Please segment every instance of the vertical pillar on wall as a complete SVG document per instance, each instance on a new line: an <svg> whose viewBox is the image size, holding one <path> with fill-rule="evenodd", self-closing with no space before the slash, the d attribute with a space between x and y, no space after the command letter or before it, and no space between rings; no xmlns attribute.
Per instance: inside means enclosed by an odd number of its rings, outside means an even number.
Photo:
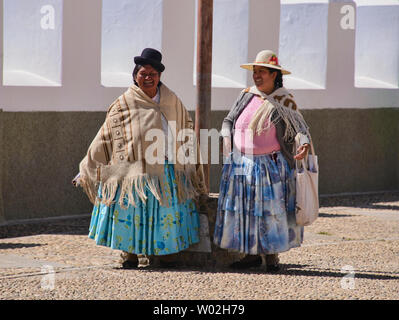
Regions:
<svg viewBox="0 0 399 320"><path fill-rule="evenodd" d="M86 93L91 92L101 86L101 17L102 1L94 0L88 0L84 1L76 0L68 0L63 2L63 55L62 83L66 90L73 92L78 97L80 96L86 99L90 99L91 95ZM82 101L82 104L91 104L93 99L87 101Z"/></svg>
<svg viewBox="0 0 399 320"><path fill-rule="evenodd" d="M1 98L2 90L3 68L3 0L0 0L0 96ZM4 211L3 188L2 184L3 178L3 155L0 155L0 223L5 222ZM3 141L3 112L0 108L0 150L4 150ZM1 108L1 103L0 106Z"/></svg>
<svg viewBox="0 0 399 320"><path fill-rule="evenodd" d="M3 179L3 157L5 156L0 155L0 223L4 222L5 221L4 212L4 206L3 191L3 187L2 183ZM3 139L3 112L1 108L0 110L0 150L4 150Z"/></svg>
<svg viewBox="0 0 399 320"><path fill-rule="evenodd" d="M3 81L3 59L4 55L3 46L3 6L3 0L0 0L0 97L2 93ZM1 108L1 104L0 106Z"/></svg>
<svg viewBox="0 0 399 320"><path fill-rule="evenodd" d="M210 123L211 97L212 62L212 39L213 17L213 0L198 0L198 4L197 51L197 75L196 79L197 97L195 124L196 134L201 144L200 133L200 129L209 129ZM206 184L209 190L209 170L210 166L209 159L204 159L205 163L204 167L205 179Z"/></svg>
<svg viewBox="0 0 399 320"><path fill-rule="evenodd" d="M262 0L249 0L249 12L248 43L248 62L252 62L259 51L267 49L274 51L278 54L279 44L280 16L280 0L270 0L266 1ZM253 84L252 76L251 72L248 72L247 82L251 85Z"/></svg>
<svg viewBox="0 0 399 320"><path fill-rule="evenodd" d="M329 2L328 21L327 68L327 74L326 87L331 92L349 92L348 88L354 88L355 66L355 32L356 6L354 1L340 1L337 0Z"/></svg>

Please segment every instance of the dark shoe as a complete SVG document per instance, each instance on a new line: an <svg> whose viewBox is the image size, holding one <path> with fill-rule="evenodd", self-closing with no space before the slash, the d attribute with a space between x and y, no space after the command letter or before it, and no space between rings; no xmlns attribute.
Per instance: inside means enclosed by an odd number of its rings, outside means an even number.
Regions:
<svg viewBox="0 0 399 320"><path fill-rule="evenodd" d="M137 255L123 251L120 256L121 258L121 265L122 269L135 269L138 267L138 263L139 263Z"/></svg>
<svg viewBox="0 0 399 320"><path fill-rule="evenodd" d="M266 271L269 272L276 272L280 271L280 265L278 264L270 265L272 264L266 266Z"/></svg>
<svg viewBox="0 0 399 320"><path fill-rule="evenodd" d="M229 266L230 268L239 270L246 269L254 267L258 267L262 265L262 259L260 256L256 255L247 255L242 259L233 263Z"/></svg>
<svg viewBox="0 0 399 320"><path fill-rule="evenodd" d="M137 261L136 263L132 261L126 260L127 261L123 261L121 264L122 269L137 269L138 267Z"/></svg>
<svg viewBox="0 0 399 320"><path fill-rule="evenodd" d="M267 272L276 272L280 270L280 268L278 254L267 254L269 255L265 255L266 269Z"/></svg>

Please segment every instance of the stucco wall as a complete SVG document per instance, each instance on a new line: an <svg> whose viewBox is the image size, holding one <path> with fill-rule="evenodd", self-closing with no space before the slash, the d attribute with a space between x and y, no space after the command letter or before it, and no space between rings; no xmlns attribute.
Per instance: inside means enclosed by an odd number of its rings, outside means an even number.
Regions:
<svg viewBox="0 0 399 320"><path fill-rule="evenodd" d="M4 150L3 145L3 112L1 108L0 111L0 223L4 222L5 218L4 217L4 208L3 189L4 174L3 155Z"/></svg>
<svg viewBox="0 0 399 320"><path fill-rule="evenodd" d="M327 0L289 1L309 4L287 4L287 0L250 0L235 14L235 7L229 5L233 0L215 0L215 16L213 64L214 78L226 77L223 87L217 80L212 89L212 110L228 110L241 89L234 85L227 85L228 81L238 83L244 88L252 84L251 74L238 66L252 60L261 49L272 49L280 55L280 62L283 66L288 65L293 72L285 81L287 88L291 90L302 109L347 108L373 108L398 107L399 91L397 60L399 39L396 20L385 20L384 14L369 20L370 12L384 12L388 9L394 17L399 13L399 4L388 6L380 1L367 1L373 4L369 9L357 6L355 1ZM42 30L39 26L42 15L37 15L32 25L41 33L58 32L62 26L61 81L57 87L19 85L11 87L0 82L0 107L5 111L104 111L128 84L109 86L102 85L102 72L122 77L120 67L110 63L105 69L104 63L111 60L122 61L127 82L131 80L130 75L134 65L133 57L140 54L142 48L131 48L130 43L140 39L141 33L137 31L125 34L127 40L116 43L109 40L106 35L112 25L119 26L123 29L130 30L125 20L115 17L112 21L105 13L101 0L64 0L61 13L54 4L57 22L62 12L62 25L54 30ZM155 30L162 30L161 50L166 69L161 78L180 96L189 110L194 110L196 102L196 89L193 83L195 64L195 1L177 0L153 1L162 4L162 21L157 21ZM383 78L373 69L376 79L368 79L368 85L356 86L356 78L367 78L369 67L373 61L382 66L390 80ZM7 47L3 45L3 34L10 26L5 24L3 8L4 0L0 0L0 60L8 56ZM139 24L154 25L153 16L143 20L147 12L136 12L134 20ZM374 50L365 50L368 44L372 46L376 33L382 35L378 40L379 57ZM315 33L313 24L308 24L316 19L323 19L323 30ZM221 28L219 19L227 19L220 12L231 14L232 18ZM246 36L233 30L245 23ZM283 41L286 33L293 34L296 41ZM240 51L233 46L232 34L236 37L237 48L248 46ZM25 48L21 60L31 60ZM36 10L40 12L41 6L46 2L38 2ZM128 6L131 0L117 0ZM9 72L0 64L0 73ZM301 19L291 15L296 9ZM321 57L313 64L314 56ZM356 44L361 55L356 55ZM361 22L357 26L356 17ZM260 30L268 30L260 35ZM225 12L221 8L224 4ZM227 50L229 55L223 53Z"/></svg>
<svg viewBox="0 0 399 320"><path fill-rule="evenodd" d="M79 163L105 117L104 112L0 112L0 125L3 120L3 141L1 146L3 167L3 192L0 196L0 210L3 197L4 214L7 221L31 218L86 214L91 212L91 205L81 189L72 187L71 180L77 172ZM320 194L326 194L395 190L399 190L399 148L397 142L399 138L399 109L389 108L377 109L345 109L305 110L303 113L311 128L313 138L320 165ZM218 192L221 165L211 165L211 192ZM219 130L226 111L213 111L211 117L211 126Z"/></svg>
<svg viewBox="0 0 399 320"><path fill-rule="evenodd" d="M332 194L366 192L390 190L399 190L399 108L382 108L380 109L339 109L303 110L302 112L310 127L315 150L319 158L320 173L319 190L320 194ZM220 166L211 166L211 184L213 192L217 192L220 174ZM219 129L226 112L212 112L212 124Z"/></svg>
<svg viewBox="0 0 399 320"><path fill-rule="evenodd" d="M3 189L4 211L6 220L81 214L90 212L90 204L80 190L74 189L70 181L78 171L78 166L104 118L104 113L80 112L82 113L34 112L3 112L3 125L4 139L1 147L3 163Z"/></svg>

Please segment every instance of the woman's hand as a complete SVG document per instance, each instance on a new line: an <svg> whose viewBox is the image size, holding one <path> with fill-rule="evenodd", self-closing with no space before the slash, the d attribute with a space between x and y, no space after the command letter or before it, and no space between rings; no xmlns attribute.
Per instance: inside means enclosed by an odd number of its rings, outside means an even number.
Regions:
<svg viewBox="0 0 399 320"><path fill-rule="evenodd" d="M231 141L230 137L223 137L223 155L226 157L228 157L231 151Z"/></svg>
<svg viewBox="0 0 399 320"><path fill-rule="evenodd" d="M310 145L309 144L305 144L297 148L297 153L294 157L295 160L300 160L304 159L307 154L310 147Z"/></svg>
<svg viewBox="0 0 399 320"><path fill-rule="evenodd" d="M76 187L80 185L80 172L79 174L75 176L76 177L72 180L72 184Z"/></svg>

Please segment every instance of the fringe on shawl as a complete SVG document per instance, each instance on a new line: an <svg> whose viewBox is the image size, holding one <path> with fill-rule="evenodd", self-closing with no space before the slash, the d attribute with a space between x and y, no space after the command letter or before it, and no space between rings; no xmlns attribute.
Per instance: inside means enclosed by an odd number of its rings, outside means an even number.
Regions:
<svg viewBox="0 0 399 320"><path fill-rule="evenodd" d="M135 206L137 205L135 199L134 192L143 203L147 200L146 191L146 187L160 203L164 203L164 195L165 193L158 177L152 177L147 174L132 177L128 177L123 179L121 185L121 191L118 204L125 210L130 205ZM127 195L127 207L124 200Z"/></svg>
<svg viewBox="0 0 399 320"><path fill-rule="evenodd" d="M197 178L195 172L191 172L177 171L175 174L178 193L178 202L181 203L186 200L189 199L194 199L198 197L201 189Z"/></svg>
<svg viewBox="0 0 399 320"><path fill-rule="evenodd" d="M284 138L283 136L284 141L294 141L296 134L300 132L308 134L309 128L301 113L298 111L281 105L276 102L274 103L270 102L267 98L265 100L255 113L249 125L249 129L251 130L252 134L255 133L259 135L264 131L268 130L272 123L277 124L280 120L284 121L286 128ZM264 125L267 119L268 121L266 126Z"/></svg>
<svg viewBox="0 0 399 320"><path fill-rule="evenodd" d="M100 183L95 183L85 177L81 177L80 183L88 197L93 204L97 204L100 200L97 196L99 186L101 186L101 202L107 206L111 206L115 201L115 197L119 186L120 188L120 195L118 203L122 209L127 209L131 205L135 207L137 206L135 195L144 203L147 201L146 190L147 188L160 203L163 206L169 207L171 203L167 198L167 194L164 185L157 176L150 176L146 174L136 176L123 178L121 182L114 180ZM189 199L194 199L198 197L202 187L197 180L195 172L175 171L175 180L177 187L177 191L178 202L181 203ZM127 206L125 200L127 200Z"/></svg>
<svg viewBox="0 0 399 320"><path fill-rule="evenodd" d="M101 202L107 206L109 206L115 203L115 197L119 186L120 189L120 194L118 204L123 209L127 209L131 205L135 207L137 206L136 202L135 195L143 202L147 201L146 188L150 191L158 201L162 203L164 202L163 191L158 177L152 177L146 174L136 176L123 178L122 181L113 180L101 183ZM125 200L127 197L127 206Z"/></svg>
<svg viewBox="0 0 399 320"><path fill-rule="evenodd" d="M91 203L94 204L96 203L97 197L98 183L96 183L92 180L87 177L88 176L81 175L80 178L79 183L88 197Z"/></svg>

